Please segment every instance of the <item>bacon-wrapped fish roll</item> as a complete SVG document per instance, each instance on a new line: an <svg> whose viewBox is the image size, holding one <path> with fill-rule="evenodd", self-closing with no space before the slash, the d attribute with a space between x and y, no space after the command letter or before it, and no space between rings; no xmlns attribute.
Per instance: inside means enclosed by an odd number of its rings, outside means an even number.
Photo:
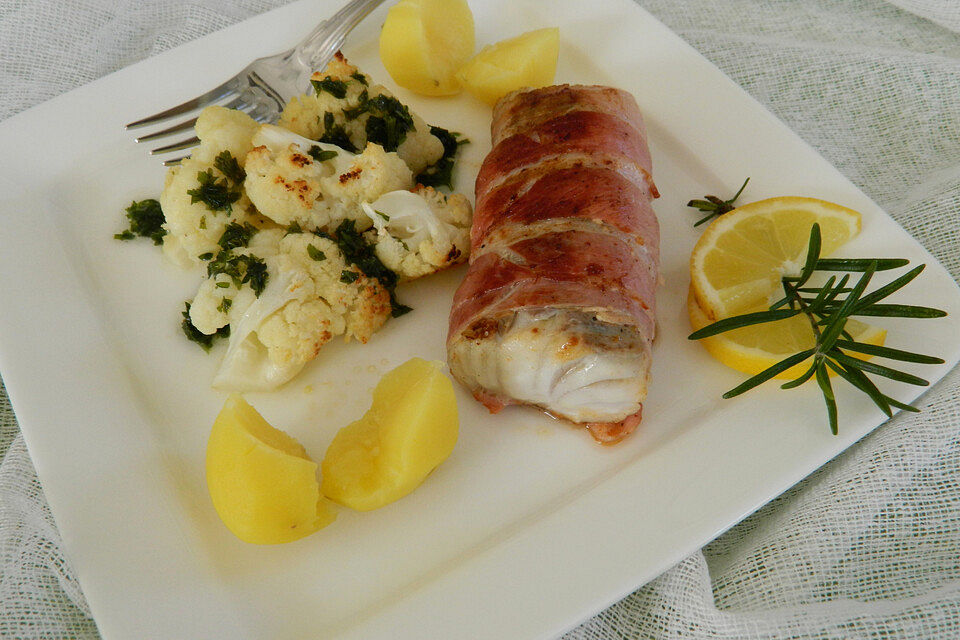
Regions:
<svg viewBox="0 0 960 640"><path fill-rule="evenodd" d="M659 277L659 226L650 203L658 194L651 176L651 161L640 111L630 93L607 87L562 85L511 93L496 103L492 123L493 146L477 177L470 267L453 300L447 344L450 371L493 413L510 404L529 404L587 427L598 442L616 442L634 430L640 419L649 379L651 341L654 336L655 287Z"/></svg>

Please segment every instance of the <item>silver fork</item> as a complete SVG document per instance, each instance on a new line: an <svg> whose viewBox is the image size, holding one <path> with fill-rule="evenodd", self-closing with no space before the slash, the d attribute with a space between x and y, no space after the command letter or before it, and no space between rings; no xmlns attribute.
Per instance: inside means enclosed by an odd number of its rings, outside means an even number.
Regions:
<svg viewBox="0 0 960 640"><path fill-rule="evenodd" d="M335 14L317 26L307 37L294 47L284 52L255 60L237 74L212 90L176 106L125 125L127 130L148 126L216 104L243 111L259 122L272 122L276 120L289 99L304 92L309 85L308 81L313 71L324 67L342 45L347 34L384 0L352 0ZM155 140L194 128L197 118L193 117L170 127L135 138L137 143ZM152 149L150 155L167 153L190 148L199 143L199 138L193 137ZM164 161L165 166L177 164L187 156Z"/></svg>

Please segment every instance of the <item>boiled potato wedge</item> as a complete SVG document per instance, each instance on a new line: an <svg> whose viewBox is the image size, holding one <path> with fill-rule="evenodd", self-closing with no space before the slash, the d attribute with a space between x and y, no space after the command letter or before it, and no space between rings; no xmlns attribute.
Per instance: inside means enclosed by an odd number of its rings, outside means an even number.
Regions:
<svg viewBox="0 0 960 640"><path fill-rule="evenodd" d="M460 93L461 87L454 74L473 55L475 47L473 15L465 0L401 0L389 10L382 29L379 42L380 56L385 68L398 85L424 95L439 96Z"/></svg>
<svg viewBox="0 0 960 640"><path fill-rule="evenodd" d="M486 46L471 60L457 72L457 77L467 91L483 102L492 105L501 97L512 91L525 87L536 88L554 84L559 51L559 30L555 28L545 28L528 32L516 37Z"/></svg>
<svg viewBox="0 0 960 640"><path fill-rule="evenodd" d="M458 438L458 416L453 384L440 370L441 364L414 358L386 374L375 388L372 406L363 417L340 430L330 445L322 462L322 492L336 502L360 511L376 509L403 497L418 487L431 472L450 455Z"/></svg>
<svg viewBox="0 0 960 640"><path fill-rule="evenodd" d="M243 541L256 544L275 544L293 541L308 535L330 524L337 517L332 506L321 494L317 477L317 464L308 457L304 449L295 439L268 424L261 415L238 394L230 394L214 423L206 450L206 477L209 492L216 511L228 529Z"/></svg>

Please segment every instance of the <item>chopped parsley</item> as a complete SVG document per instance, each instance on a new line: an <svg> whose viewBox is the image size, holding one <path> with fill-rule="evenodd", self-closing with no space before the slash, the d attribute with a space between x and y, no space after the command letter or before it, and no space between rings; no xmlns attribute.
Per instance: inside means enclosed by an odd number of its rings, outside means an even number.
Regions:
<svg viewBox="0 0 960 640"><path fill-rule="evenodd" d="M396 151L399 146L405 139L408 132L414 129L414 123L407 107L402 104L396 98L381 94L367 101L367 111L371 114L366 123L365 128L368 142L373 142L381 145L388 152Z"/></svg>
<svg viewBox="0 0 960 640"><path fill-rule="evenodd" d="M376 255L372 244L368 243L357 229L353 220L344 220L337 228L333 237L321 232L317 233L334 241L348 262L360 268L363 273L378 280L389 292L391 304L391 316L397 317L411 311L410 307L399 303L396 299L395 290L398 280L397 274L385 266ZM341 275L341 281L345 281Z"/></svg>
<svg viewBox="0 0 960 640"><path fill-rule="evenodd" d="M322 261L326 259L326 256L324 252L318 249L312 244L307 244L307 252L310 258L316 261Z"/></svg>
<svg viewBox="0 0 960 640"><path fill-rule="evenodd" d="M351 74L352 78L356 80L363 85L366 86L369 84L366 78L363 73L358 70Z"/></svg>
<svg viewBox="0 0 960 640"><path fill-rule="evenodd" d="M231 285L227 282L221 281L216 283L215 287L220 288L227 288Z"/></svg>
<svg viewBox="0 0 960 640"><path fill-rule="evenodd" d="M232 208L232 204L240 198L241 194L239 189L231 189L226 179L218 180L210 168L205 171L198 172L197 179L199 183L199 187L186 191L191 197L191 203L203 202L211 211L228 211Z"/></svg>
<svg viewBox="0 0 960 640"><path fill-rule="evenodd" d="M341 273L340 281L344 283L351 283L355 282L358 278L360 274L354 271L348 270L343 270Z"/></svg>
<svg viewBox="0 0 960 640"><path fill-rule="evenodd" d="M343 109L343 114L347 121L355 119L368 110L369 97L368 92L365 88L360 94L358 98L358 103L356 107Z"/></svg>
<svg viewBox="0 0 960 640"><path fill-rule="evenodd" d="M188 340L196 343L206 351L209 351L217 339L229 337L230 333L230 325L225 325L212 334L205 334L198 329L192 322L190 318L190 312L191 304L188 300L185 304L185 309L182 313L183 319L181 323L181 327Z"/></svg>
<svg viewBox="0 0 960 640"><path fill-rule="evenodd" d="M228 275L238 289L242 284L249 283L256 296L260 295L265 288L268 280L268 274L266 263L260 258L250 255L238 255L228 248L219 252L213 260L208 264L207 273L209 278L221 273Z"/></svg>
<svg viewBox="0 0 960 640"><path fill-rule="evenodd" d="M377 256L372 245L365 240L361 233L356 229L355 221L347 219L341 222L336 229L335 234L332 238L348 262L357 266L366 275L377 279L387 288L394 288L398 280L397 275L383 264Z"/></svg>
<svg viewBox="0 0 960 640"><path fill-rule="evenodd" d="M295 222L290 223L286 229L285 235L296 233L302 233L303 231L300 225L297 221L293 221Z"/></svg>
<svg viewBox="0 0 960 640"><path fill-rule="evenodd" d="M330 77L326 77L321 80L310 80L315 91L318 96L325 91L338 99L342 99L346 96L347 88L346 82L342 80L337 80Z"/></svg>
<svg viewBox="0 0 960 640"><path fill-rule="evenodd" d="M218 245L225 250L248 246L249 242L253 235L259 230L248 223L241 224L236 222L230 222L225 228L223 233L218 241Z"/></svg>
<svg viewBox="0 0 960 640"><path fill-rule="evenodd" d="M208 260L212 259L214 255L212 252L208 252L198 255L198 258L205 261Z"/></svg>
<svg viewBox="0 0 960 640"><path fill-rule="evenodd" d="M370 113L365 125L365 130L367 141L379 144L388 152L395 151L405 139L408 132L415 129L412 117L407 107L394 97L380 94L371 99L366 88L359 95L357 107L343 109L343 115L348 120L353 120L365 113Z"/></svg>
<svg viewBox="0 0 960 640"><path fill-rule="evenodd" d="M350 108L344 108L342 112L345 119L349 121L356 119L363 114L369 114L365 124L365 133L367 141L381 145L387 152L394 152L404 141L408 132L415 129L413 119L407 107L394 97L382 94L370 98L368 92L365 88L359 96L357 106ZM358 152L350 140L343 125L337 124L333 112L326 112L323 117L324 132L319 141L334 144L352 152Z"/></svg>
<svg viewBox="0 0 960 640"><path fill-rule="evenodd" d="M442 142L444 151L440 159L434 164L428 167L415 178L416 182L425 186L437 187L444 186L452 189L453 171L458 150L461 145L469 143L468 139L459 139L461 134L457 132L452 132L440 127L431 126L430 132Z"/></svg>
<svg viewBox="0 0 960 640"><path fill-rule="evenodd" d="M398 317L412 311L412 307L398 302L395 297L395 292L391 291L390 293L391 307L391 317Z"/></svg>
<svg viewBox="0 0 960 640"><path fill-rule="evenodd" d="M335 145L344 149L355 154L358 150L353 144L343 126L335 123L334 115L330 112L326 112L323 117L324 134L317 141Z"/></svg>
<svg viewBox="0 0 960 640"><path fill-rule="evenodd" d="M318 146L312 146L308 152L308 153L316 162L321 162L332 159L338 155L337 151L329 150L324 150Z"/></svg>
<svg viewBox="0 0 960 640"><path fill-rule="evenodd" d="M221 302L216 309L222 313L228 313L232 305L232 299L226 297L221 299Z"/></svg>
<svg viewBox="0 0 960 640"><path fill-rule="evenodd" d="M238 185L243 182L246 176L244 169L239 164L237 160L228 150L224 150L214 159L214 166L224 174L229 179Z"/></svg>
<svg viewBox="0 0 960 640"><path fill-rule="evenodd" d="M128 220L129 228L115 235L114 238L120 240L131 240L139 236L151 239L155 245L161 245L166 231L162 226L165 220L159 201L155 199L148 199L140 201L133 201L130 206L126 208L126 216Z"/></svg>
<svg viewBox="0 0 960 640"><path fill-rule="evenodd" d="M383 220L388 222L390 220L390 216L378 210L374 210L376 214L377 215L383 219Z"/></svg>

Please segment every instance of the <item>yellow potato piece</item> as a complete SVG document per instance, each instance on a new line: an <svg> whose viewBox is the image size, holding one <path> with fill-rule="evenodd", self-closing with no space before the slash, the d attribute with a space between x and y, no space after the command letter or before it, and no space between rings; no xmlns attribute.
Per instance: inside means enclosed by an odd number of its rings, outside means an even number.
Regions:
<svg viewBox="0 0 960 640"><path fill-rule="evenodd" d="M331 504L321 496L316 475L318 465L308 457L304 449L295 439L268 424L239 394L230 394L214 423L206 451L206 476L208 489L216 511L229 530L243 541L258 544L275 544L293 541L308 535L330 524L337 517Z"/></svg>
<svg viewBox="0 0 960 640"><path fill-rule="evenodd" d="M384 506L410 493L452 452L458 436L458 412L452 383L440 370L441 364L414 358L386 374L375 388L372 406L362 418L340 430L330 445L322 462L322 491L330 499L357 510L366 511Z"/></svg>
<svg viewBox="0 0 960 640"><path fill-rule="evenodd" d="M435 96L457 94L462 89L454 74L473 54L475 47L473 15L465 0L401 0L389 10L381 32L379 46L381 59L386 69L397 84L420 94Z"/></svg>
<svg viewBox="0 0 960 640"><path fill-rule="evenodd" d="M467 91L482 101L492 105L505 94L524 87L537 88L553 84L557 65L559 49L559 30L555 28L545 28L528 32L514 38L502 41L485 47L457 73L457 77Z"/></svg>

